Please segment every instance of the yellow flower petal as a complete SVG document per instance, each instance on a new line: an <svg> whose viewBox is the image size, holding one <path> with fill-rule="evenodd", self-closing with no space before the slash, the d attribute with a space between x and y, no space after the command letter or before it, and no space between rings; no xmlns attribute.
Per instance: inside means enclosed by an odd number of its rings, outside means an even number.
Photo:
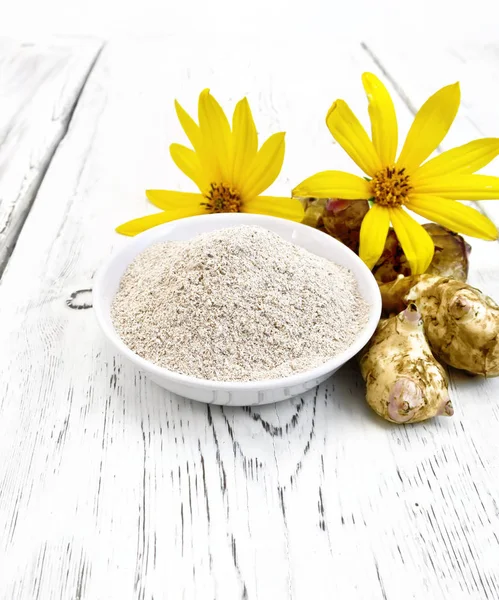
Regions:
<svg viewBox="0 0 499 600"><path fill-rule="evenodd" d="M459 83L455 83L439 90L425 102L416 115L397 162L398 167L405 168L408 173L412 173L439 145L444 138L453 122L458 110L460 101L460 92Z"/></svg>
<svg viewBox="0 0 499 600"><path fill-rule="evenodd" d="M151 203L162 210L173 211L189 208L196 209L201 203L205 201L202 195L198 193L191 193L166 190L146 190L146 196Z"/></svg>
<svg viewBox="0 0 499 600"><path fill-rule="evenodd" d="M470 175L490 163L499 153L499 138L485 138L476 140L444 152L425 163L415 171L411 179L414 187L430 178L452 175Z"/></svg>
<svg viewBox="0 0 499 600"><path fill-rule="evenodd" d="M220 171L214 151L204 139L200 128L176 100L175 107L179 120L197 155L201 169L204 174L206 180L210 182L215 181L220 178Z"/></svg>
<svg viewBox="0 0 499 600"><path fill-rule="evenodd" d="M498 238L498 232L496 226L486 217L474 209L453 200L426 195L412 195L406 203L407 208L415 212L421 216L430 220L438 223L456 232L478 238L489 240L494 240Z"/></svg>
<svg viewBox="0 0 499 600"><path fill-rule="evenodd" d="M181 209L174 211L166 211L131 220L117 227L116 231L121 234L128 236L134 236L144 231L164 223L191 216L194 216L205 213L204 207L199 206L199 210L189 209Z"/></svg>
<svg viewBox="0 0 499 600"><path fill-rule="evenodd" d="M390 224L390 214L388 208L374 204L363 219L360 231L360 239L359 256L371 270L375 265L383 252Z"/></svg>
<svg viewBox="0 0 499 600"><path fill-rule="evenodd" d="M258 148L258 140L256 128L247 98L244 98L237 103L233 116L232 149L232 183L237 188L241 188L246 174L256 156Z"/></svg>
<svg viewBox="0 0 499 600"><path fill-rule="evenodd" d="M264 196L260 196L244 202L242 208L242 212L249 213L269 215L299 222L303 221L304 213L304 209L302 204L299 200L285 197Z"/></svg>
<svg viewBox="0 0 499 600"><path fill-rule="evenodd" d="M332 170L320 172L308 178L302 182L293 190L292 195L296 197L335 198L339 198L348 200L363 199L368 199L372 197L371 187L369 182L362 178L346 172Z"/></svg>
<svg viewBox="0 0 499 600"><path fill-rule="evenodd" d="M231 135L229 123L225 114L215 98L210 94L209 89L205 89L200 94L198 107L200 128L203 139L203 160L207 161L210 173L213 172L213 181L223 181L229 183L230 171L229 165L230 137Z"/></svg>
<svg viewBox="0 0 499 600"><path fill-rule="evenodd" d="M194 149L198 149L200 147L202 138L201 135L200 128L178 102L179 101L175 100L175 107L178 118L183 129L191 143Z"/></svg>
<svg viewBox="0 0 499 600"><path fill-rule="evenodd" d="M268 138L257 153L252 165L247 173L240 189L243 199L256 197L264 191L275 181L281 170L284 158L285 146L285 132L274 134Z"/></svg>
<svg viewBox="0 0 499 600"><path fill-rule="evenodd" d="M499 177L480 175L456 175L429 179L416 185L413 190L414 194L424 194L437 195L444 198L459 200L476 200L499 199Z"/></svg>
<svg viewBox="0 0 499 600"><path fill-rule="evenodd" d="M389 208L391 222L406 257L410 265L412 274L417 274L424 273L429 266L432 260L434 252L434 245L432 239L423 227L401 208Z"/></svg>
<svg viewBox="0 0 499 600"><path fill-rule="evenodd" d="M347 104L342 100L337 100L330 108L326 118L327 125L331 133L334 138L365 173L371 176L377 171L381 169L382 165L374 147L365 130Z"/></svg>
<svg viewBox="0 0 499 600"><path fill-rule="evenodd" d="M197 155L193 150L179 144L170 144L170 154L177 167L195 183L202 192L205 191L210 182L203 171Z"/></svg>
<svg viewBox="0 0 499 600"><path fill-rule="evenodd" d="M363 85L368 98L369 104L368 108L371 122L372 140L376 151L381 160L382 166L391 166L395 161L398 143L398 130L396 114L393 102L386 88L380 80L373 73L364 73L362 76Z"/></svg>

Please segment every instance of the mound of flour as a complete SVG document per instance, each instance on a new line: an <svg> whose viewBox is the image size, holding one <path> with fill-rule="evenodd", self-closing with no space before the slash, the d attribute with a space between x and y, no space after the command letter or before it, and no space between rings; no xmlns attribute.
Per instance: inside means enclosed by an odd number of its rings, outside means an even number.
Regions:
<svg viewBox="0 0 499 600"><path fill-rule="evenodd" d="M203 234L189 241L160 243L151 247L138 256L125 272L112 307L112 316L116 330L128 347L147 360L173 371L201 378L224 381L248 381L282 377L318 366L350 346L368 319L369 307L360 294L354 277L348 270L284 240L276 234L259 227L240 226Z"/></svg>

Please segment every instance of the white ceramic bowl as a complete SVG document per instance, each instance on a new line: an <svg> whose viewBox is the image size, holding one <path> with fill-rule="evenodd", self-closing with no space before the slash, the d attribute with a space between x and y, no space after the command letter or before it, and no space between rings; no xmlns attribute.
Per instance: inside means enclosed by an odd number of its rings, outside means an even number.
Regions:
<svg viewBox="0 0 499 600"><path fill-rule="evenodd" d="M135 237L103 266L98 273L93 290L93 304L98 321L105 336L117 350L159 385L177 394L206 403L239 406L272 403L300 394L320 384L358 352L368 342L378 323L381 311L381 299L378 286L372 274L358 256L341 243L324 233L310 227L282 219L260 215L226 213L191 217L171 222L154 228ZM361 293L371 308L368 323L359 334L353 345L341 354L316 368L284 378L249 382L220 382L201 379L177 373L155 365L136 354L126 346L114 329L110 313L110 308L124 272L137 255L153 244L169 240L183 240L190 239L202 233L240 225L261 226L300 246L317 255L322 256L348 268L355 276Z"/></svg>

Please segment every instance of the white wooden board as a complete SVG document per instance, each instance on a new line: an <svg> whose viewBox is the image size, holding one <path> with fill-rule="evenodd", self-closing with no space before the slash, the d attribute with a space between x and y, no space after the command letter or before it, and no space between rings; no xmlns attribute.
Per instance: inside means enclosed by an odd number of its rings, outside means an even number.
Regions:
<svg viewBox="0 0 499 600"><path fill-rule="evenodd" d="M0 38L0 276L11 253L42 179L54 152L64 135L73 110L89 72L101 46L100 41L83 38L53 38L44 42L24 43Z"/></svg>
<svg viewBox="0 0 499 600"><path fill-rule="evenodd" d="M97 268L111 252L127 242L113 233L114 225L150 210L142 192L147 187L193 188L168 158L169 143L184 140L172 106L175 96L192 111L200 90L207 85L226 107L247 93L261 136L287 129L287 158L274 192L285 193L305 176L325 168L352 168L349 159L333 144L323 121L334 98L345 97L357 111L367 114L359 75L366 69L381 72L360 43L342 44L323 39L303 44L294 39L216 38L204 44L177 38L108 44L100 56L84 88L65 137L51 163L0 285L0 597L7 599L117 599L274 600L498 598L499 594L499 515L496 502L499 492L498 383L453 374L454 418L399 428L376 418L363 401L363 385L354 362L316 390L291 401L252 410L203 406L163 391L121 360L102 340L91 309L73 309L91 304L89 290ZM488 243L474 244L474 279L499 298L499 258ZM407 128L412 117L403 100L396 98L402 128Z"/></svg>

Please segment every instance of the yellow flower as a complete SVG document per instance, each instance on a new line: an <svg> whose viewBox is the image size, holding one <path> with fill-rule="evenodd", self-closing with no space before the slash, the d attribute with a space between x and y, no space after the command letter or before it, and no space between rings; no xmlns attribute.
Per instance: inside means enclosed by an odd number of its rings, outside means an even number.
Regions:
<svg viewBox="0 0 499 600"><path fill-rule="evenodd" d="M170 153L176 165L198 186L200 194L166 190L147 190L146 194L149 200L163 211L122 224L115 231L131 236L162 223L185 217L209 213L236 212L265 214L301 222L304 213L302 205L298 199L260 195L275 181L282 167L285 148L284 133L277 133L269 137L259 150L256 129L248 102L245 97L237 103L232 120L232 130L222 108L206 88L199 96L199 126L176 101L177 116L194 150L179 144L171 144Z"/></svg>
<svg viewBox="0 0 499 600"><path fill-rule="evenodd" d="M334 102L326 117L327 126L335 139L369 178L365 178L339 171L323 171L305 180L292 191L295 197L340 198L349 200L370 199L374 203L361 224L359 255L371 269L382 254L391 221L413 273L424 273L433 259L434 248L432 239L421 225L406 212L403 207L459 233L489 240L497 239L498 231L492 222L473 208L460 204L455 200L482 200L499 198L499 177L472 174L486 165L499 154L499 139L493 138L480 139L450 150L424 162L443 140L456 116L460 101L459 83L444 87L427 100L416 115L397 160L398 132L397 121L393 102L386 88L376 76L365 72L361 78L368 98L372 140L343 99Z"/></svg>

